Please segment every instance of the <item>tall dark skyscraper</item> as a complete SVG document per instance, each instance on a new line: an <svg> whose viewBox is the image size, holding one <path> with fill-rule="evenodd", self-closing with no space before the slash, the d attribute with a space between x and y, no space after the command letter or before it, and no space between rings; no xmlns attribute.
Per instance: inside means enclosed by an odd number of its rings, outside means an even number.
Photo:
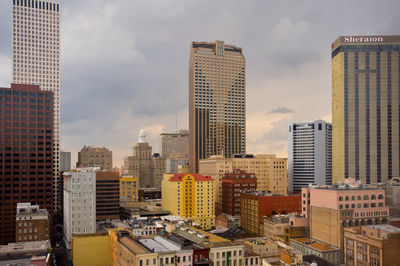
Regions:
<svg viewBox="0 0 400 266"><path fill-rule="evenodd" d="M48 210L51 218L53 214L53 157L53 146L54 92L40 90L39 86L31 85L12 84L10 88L0 88L0 243L5 244L15 241L15 234L16 208L18 202L30 202Z"/></svg>
<svg viewBox="0 0 400 266"><path fill-rule="evenodd" d="M353 177L366 183L384 182L393 177L400 175L400 133L399 129L400 121L400 36L340 36L332 45L332 123L333 131L332 135L333 177L333 182L342 180L346 177Z"/></svg>
<svg viewBox="0 0 400 266"><path fill-rule="evenodd" d="M189 154L190 168L192 172L198 172L199 168L198 163L199 159L205 159L213 155L223 155L228 158L235 154L245 154L246 150L245 97L246 88L245 81L245 59L242 49L232 45L228 45L221 41L214 42L192 42L191 48L189 68Z"/></svg>
<svg viewBox="0 0 400 266"><path fill-rule="evenodd" d="M54 106L55 110L54 121L54 140L53 155L54 165L53 169L54 193L54 209L60 208L59 164L60 160L60 58L60 5L58 2L49 0L13 0L13 17L12 38L13 66L12 71L13 83L39 85L42 90L54 92Z"/></svg>

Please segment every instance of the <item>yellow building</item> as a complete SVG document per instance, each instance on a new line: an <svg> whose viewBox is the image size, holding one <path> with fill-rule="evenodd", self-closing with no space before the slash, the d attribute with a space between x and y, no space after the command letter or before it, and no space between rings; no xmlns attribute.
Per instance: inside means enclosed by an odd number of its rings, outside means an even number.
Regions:
<svg viewBox="0 0 400 266"><path fill-rule="evenodd" d="M277 158L276 155L270 154L259 154L255 155L246 155L245 157L235 158L225 158L222 156L212 156L209 158L204 160L200 160L199 165L199 174L210 176L215 179L215 195L216 207L219 208L222 204L222 179L226 173L232 173L234 169L240 169L250 173L254 173L257 179L257 190L271 191L280 194L287 194L287 158Z"/></svg>
<svg viewBox="0 0 400 266"><path fill-rule="evenodd" d="M177 215L189 220L193 221L201 226L205 230L211 229L215 224L214 193L214 181L211 177L198 174L165 174L162 183L162 205L165 210L169 210L172 215Z"/></svg>
<svg viewBox="0 0 400 266"><path fill-rule="evenodd" d="M138 178L136 177L124 175L120 179L120 205L127 208L132 207L138 200Z"/></svg>
<svg viewBox="0 0 400 266"><path fill-rule="evenodd" d="M111 254L110 249L111 243L109 234L107 232L98 233L77 235L72 235L72 260L74 266L109 266L111 262Z"/></svg>

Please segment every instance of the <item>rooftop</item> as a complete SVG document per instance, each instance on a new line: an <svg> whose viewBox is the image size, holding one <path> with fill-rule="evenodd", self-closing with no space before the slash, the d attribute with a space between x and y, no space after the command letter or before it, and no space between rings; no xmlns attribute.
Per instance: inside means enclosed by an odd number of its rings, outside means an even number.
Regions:
<svg viewBox="0 0 400 266"><path fill-rule="evenodd" d="M338 248L333 246L314 239L306 238L293 238L289 241L292 241L300 243L304 245L306 245L321 252L325 252L334 251L340 250Z"/></svg>
<svg viewBox="0 0 400 266"><path fill-rule="evenodd" d="M198 174L175 174L168 180L171 181L182 181L182 178L189 176L193 177L195 180L196 181L213 181L214 179L210 176L206 176Z"/></svg>
<svg viewBox="0 0 400 266"><path fill-rule="evenodd" d="M119 240L121 243L122 244L134 253L137 254L144 254L149 253L151 252L140 245L134 240L128 237L124 237L120 240Z"/></svg>
<svg viewBox="0 0 400 266"><path fill-rule="evenodd" d="M157 236L153 238L143 238L138 241L145 246L150 250L154 252L163 252L176 251L181 250L181 247L177 244L167 239L163 238L159 236Z"/></svg>
<svg viewBox="0 0 400 266"><path fill-rule="evenodd" d="M46 253L48 248L52 248L51 247L49 239L44 241L20 242L18 243L10 243L7 245L0 245L0 257L5 255L8 254L12 255L15 254L28 253L32 256L34 252L44 252Z"/></svg>
<svg viewBox="0 0 400 266"><path fill-rule="evenodd" d="M399 233L400 235L400 228L391 225L385 224L379 224L375 225L368 225L367 227L375 229L392 233Z"/></svg>

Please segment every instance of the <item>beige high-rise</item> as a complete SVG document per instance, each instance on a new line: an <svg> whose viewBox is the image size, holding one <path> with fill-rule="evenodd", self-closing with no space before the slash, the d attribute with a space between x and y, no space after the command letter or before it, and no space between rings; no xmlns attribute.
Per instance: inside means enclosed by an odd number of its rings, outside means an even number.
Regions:
<svg viewBox="0 0 400 266"><path fill-rule="evenodd" d="M333 183L348 177L352 177L365 183L375 183L385 182L396 176L400 175L400 86L400 36L340 36L332 45L332 161L332 173Z"/></svg>
<svg viewBox="0 0 400 266"><path fill-rule="evenodd" d="M189 154L189 134L188 130L181 130L176 133L162 133L160 134L161 142L161 156L165 158L170 158L170 156L174 154L178 154L182 155L182 157L188 158Z"/></svg>
<svg viewBox="0 0 400 266"><path fill-rule="evenodd" d="M245 116L246 112L245 103L245 59L241 48L231 45L227 45L222 41L214 42L192 42L191 49L189 67L189 154L190 168L192 172L198 172L199 168L198 163L199 159L205 159L213 155L222 155L228 159L235 154L245 154L246 150L246 135Z"/></svg>
<svg viewBox="0 0 400 266"><path fill-rule="evenodd" d="M222 156L212 156L208 159L200 160L199 165L199 173L208 176L212 176L215 180L215 198L217 210L220 210L222 202L222 179L226 173L233 173L233 169L239 169L249 173L254 173L257 180L257 190L262 191L271 191L280 194L287 194L287 158L277 158L276 155L259 154L257 155L249 155L237 158L225 158Z"/></svg>
<svg viewBox="0 0 400 266"><path fill-rule="evenodd" d="M161 157L157 154L152 155L152 148L146 140L145 132L141 130L138 138L138 142L133 148L133 152L132 156L124 157L124 174L136 177L138 177L139 183L139 188L144 188L161 187L161 183L163 176L165 172L165 158Z"/></svg>
<svg viewBox="0 0 400 266"><path fill-rule="evenodd" d="M12 71L13 83L24 84L39 85L42 90L54 91L54 144L53 148L54 172L54 205L55 209L59 208L60 195L59 176L60 149L60 5L57 1L41 0L13 0L13 43L12 47L13 59L13 66Z"/></svg>

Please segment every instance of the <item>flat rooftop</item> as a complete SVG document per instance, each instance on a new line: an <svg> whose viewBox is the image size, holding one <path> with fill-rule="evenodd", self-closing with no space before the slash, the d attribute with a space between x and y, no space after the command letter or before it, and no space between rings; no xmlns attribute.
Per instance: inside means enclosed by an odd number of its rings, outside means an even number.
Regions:
<svg viewBox="0 0 400 266"><path fill-rule="evenodd" d="M376 225L368 225L367 227L380 230L383 231L384 231L392 233L399 233L400 235L400 228L390 225L386 224L385 224L380 224Z"/></svg>
<svg viewBox="0 0 400 266"><path fill-rule="evenodd" d="M322 252L337 251L339 250L339 248L329 245L320 241L314 239L304 238L292 238L291 241L297 242L302 244L313 248L317 250Z"/></svg>
<svg viewBox="0 0 400 266"><path fill-rule="evenodd" d="M165 252L176 251L181 250L181 247L177 244L167 239L165 239L159 236L157 236L153 238L143 238L139 240L140 243L145 246L150 250L154 251L155 252Z"/></svg>
<svg viewBox="0 0 400 266"><path fill-rule="evenodd" d="M7 245L0 245L0 256L7 254L23 253L25 252L29 253L34 252L48 251L46 250L51 247L49 239L44 241L36 241L28 242L10 243Z"/></svg>
<svg viewBox="0 0 400 266"><path fill-rule="evenodd" d="M123 237L120 241L121 243L134 253L137 254L143 254L150 253L152 252L148 250L143 247L138 243L134 240L128 237Z"/></svg>

